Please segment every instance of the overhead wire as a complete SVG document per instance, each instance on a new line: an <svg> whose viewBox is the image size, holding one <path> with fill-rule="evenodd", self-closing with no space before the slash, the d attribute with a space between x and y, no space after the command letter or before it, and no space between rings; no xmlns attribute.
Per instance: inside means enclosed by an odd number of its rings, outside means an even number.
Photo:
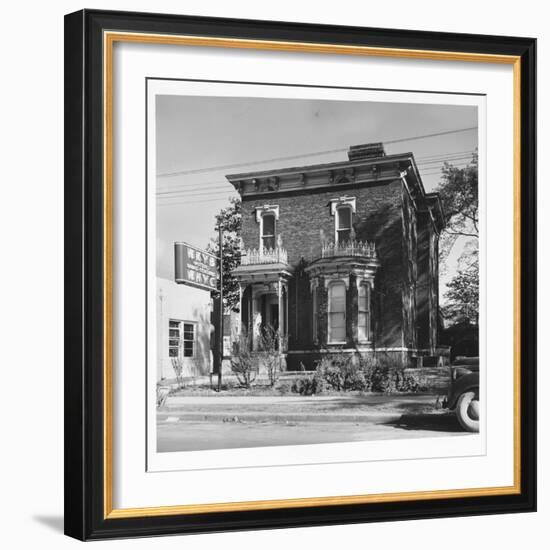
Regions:
<svg viewBox="0 0 550 550"><path fill-rule="evenodd" d="M276 157L254 161L239 163L228 164L204 168L172 171L157 174L157 178L173 177L179 175L187 175L212 172L220 170L224 170L246 166L251 166L261 164L265 164L269 162L277 162L324 155L348 151L348 148L334 149L316 152L280 157ZM383 141L385 145L436 137L474 130L477 130L477 126L451 130L421 135L409 136L409 137Z"/></svg>

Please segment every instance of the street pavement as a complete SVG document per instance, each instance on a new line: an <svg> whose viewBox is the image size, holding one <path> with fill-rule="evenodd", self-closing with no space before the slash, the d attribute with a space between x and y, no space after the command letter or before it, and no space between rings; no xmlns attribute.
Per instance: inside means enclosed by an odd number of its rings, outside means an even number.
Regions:
<svg viewBox="0 0 550 550"><path fill-rule="evenodd" d="M437 406L437 396L429 394L387 395L372 394L354 395L345 394L329 396L172 396L157 413L157 447L159 452L184 451L345 442L448 436L468 436L461 429L454 415Z"/></svg>

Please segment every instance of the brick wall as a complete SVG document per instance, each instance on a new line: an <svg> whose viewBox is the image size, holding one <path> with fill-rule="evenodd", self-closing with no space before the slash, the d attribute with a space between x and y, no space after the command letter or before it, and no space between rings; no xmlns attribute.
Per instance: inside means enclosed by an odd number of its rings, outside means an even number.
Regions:
<svg viewBox="0 0 550 550"><path fill-rule="evenodd" d="M259 244L259 225L256 221L255 208L267 204L280 206L276 230L289 254L289 262L295 269L295 276L289 283L289 349L310 349L315 346L312 337L312 300L308 278L302 268L320 256L321 248L320 232L324 232L325 238L332 241L334 237L334 218L330 212L330 200L345 196L356 196L356 211L353 222L357 240L375 242L381 266L377 274L371 305L373 338L375 347L400 347L402 343L402 281L403 275L402 184L399 179L381 185L354 187L339 187L335 190L309 191L299 194L276 194L258 199L245 198L243 202L243 223L242 236L245 248L257 248ZM327 329L327 291L320 286L317 290L319 315L318 332L320 342L326 341ZM357 305L357 296L352 284L347 297L348 311L354 312ZM356 330L356 315L347 315L348 331L353 334Z"/></svg>

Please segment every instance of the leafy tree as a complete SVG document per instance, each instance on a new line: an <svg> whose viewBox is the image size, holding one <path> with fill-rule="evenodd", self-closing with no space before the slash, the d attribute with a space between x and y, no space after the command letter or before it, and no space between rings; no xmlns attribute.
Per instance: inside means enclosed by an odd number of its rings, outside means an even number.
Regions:
<svg viewBox="0 0 550 550"><path fill-rule="evenodd" d="M239 288L237 280L232 275L233 270L240 265L241 257L241 252L240 239L242 223L241 202L239 198L230 198L230 206L223 208L216 217L216 232L221 225L223 236L222 254L223 258L223 288L224 304L225 308L238 312L240 307L239 300ZM209 252L219 257L219 241L217 237L211 240L207 247ZM219 296L219 279L218 281L218 290L211 293L215 299Z"/></svg>
<svg viewBox="0 0 550 550"><path fill-rule="evenodd" d="M437 190L442 201L446 220L445 232L450 235L478 238L478 156L476 150L471 161L465 168L458 168L447 162L443 165L442 174L442 181Z"/></svg>
<svg viewBox="0 0 550 550"><path fill-rule="evenodd" d="M443 308L443 312L446 317L456 322L460 322L466 320L473 324L478 324L479 314L479 274L477 257L474 262L468 267L459 268L458 272L447 285L448 291L444 294L448 304Z"/></svg>
<svg viewBox="0 0 550 550"><path fill-rule="evenodd" d="M449 163L445 163L442 170L442 180L437 190L442 200L446 222L446 226L440 240L440 262L445 270L445 260L455 244L459 240L465 244L458 263L458 269L456 274L447 285L448 291L443 295L447 303L442 308L445 317L456 322L466 319L477 325L479 312L479 273L478 250L479 223L478 210L478 156L476 150L471 161L465 168L458 168Z"/></svg>

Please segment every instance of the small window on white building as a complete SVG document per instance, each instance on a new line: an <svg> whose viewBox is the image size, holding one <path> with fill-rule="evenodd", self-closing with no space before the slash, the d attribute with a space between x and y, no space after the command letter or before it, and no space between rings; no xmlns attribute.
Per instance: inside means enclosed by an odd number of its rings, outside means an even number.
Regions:
<svg viewBox="0 0 550 550"><path fill-rule="evenodd" d="M261 245L262 249L268 249L266 250L274 249L276 240L275 231L275 214L270 212L262 215L261 222Z"/></svg>
<svg viewBox="0 0 550 550"><path fill-rule="evenodd" d="M370 340L370 284L363 283L359 285L358 294L358 340L364 342Z"/></svg>
<svg viewBox="0 0 550 550"><path fill-rule="evenodd" d="M328 337L329 343L345 343L346 339L346 287L344 282L334 282L329 287L329 332Z"/></svg>
<svg viewBox="0 0 550 550"><path fill-rule="evenodd" d="M337 207L336 212L335 220L336 228L336 242L341 245L351 240L352 220L352 208L348 205Z"/></svg>
<svg viewBox="0 0 550 550"><path fill-rule="evenodd" d="M176 320L169 320L169 357L179 357L181 353L181 357L194 357L195 351L195 324Z"/></svg>

